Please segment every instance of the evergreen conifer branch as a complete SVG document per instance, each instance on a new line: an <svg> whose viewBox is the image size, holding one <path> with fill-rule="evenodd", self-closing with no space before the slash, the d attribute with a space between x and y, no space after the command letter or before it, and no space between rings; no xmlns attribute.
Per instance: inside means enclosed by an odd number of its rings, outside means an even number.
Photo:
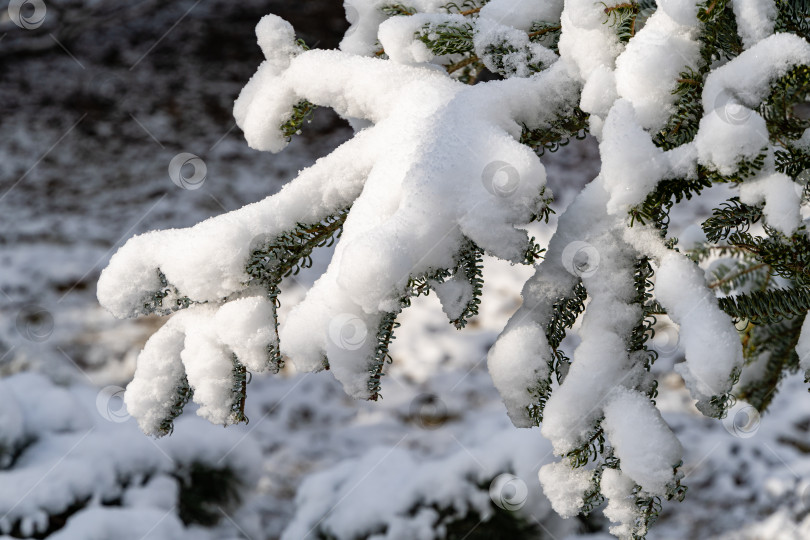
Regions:
<svg viewBox="0 0 810 540"><path fill-rule="evenodd" d="M182 413L185 406L193 396L193 390L189 385L187 377L184 374L180 383L176 388L176 394L170 410L170 414L160 422L158 436L170 435L173 431L174 427L174 420Z"/></svg>
<svg viewBox="0 0 810 540"><path fill-rule="evenodd" d="M794 109L797 105L804 104L810 95L810 66L799 65L795 67L772 84L771 92L767 99L760 105L759 112L766 120L771 140L776 141L783 147L790 147L790 141L801 137L804 132L810 125L810 119L799 117Z"/></svg>
<svg viewBox="0 0 810 540"><path fill-rule="evenodd" d="M185 296L181 296L179 292L174 286L170 285L165 275L162 271L158 270L157 273L160 284L160 288L151 295L143 304L141 314L148 314L167 315L179 310L184 309L195 303Z"/></svg>
<svg viewBox="0 0 810 540"><path fill-rule="evenodd" d="M626 538L643 538L661 510L662 500L684 497L678 442L654 405L659 387L651 369L659 354L647 346L656 333L656 316L668 314L680 327L687 362L678 368L703 414L721 419L739 397L763 411L785 375L800 369L796 347L810 304L810 242L798 203L810 200L807 102L810 95L810 67L801 64L805 49L778 58L785 69L753 66L761 49L786 44L798 50L804 45L791 36L753 37L750 22L730 0L706 0L697 4L698 21L680 21L686 11L659 11L653 0L597 5L590 22L538 9L511 21L486 1L467 1L416 9L407 3L375 4L379 33L347 34L340 51L295 51L274 58L267 35L262 44L277 84L289 90L270 124L279 128L251 134L252 140L273 149L299 132L314 112L313 101L369 123L350 143L361 149L337 164L340 180L307 177L305 186L319 191L311 221L251 243L245 281L195 294L193 283L172 271L172 285L157 265L159 289L146 295L141 311L165 314L186 307L203 321L218 315L219 305L249 299L242 306L259 321L271 312L273 338L267 349L269 371L283 367L277 315L281 280L312 264L312 251L337 240L356 198L388 189L397 191L384 201L394 209L376 222L357 211L338 250L339 263L331 267L284 326L285 353L310 370L330 367L350 394L378 400L399 315L417 297L436 291L452 325L461 330L478 312L482 293L484 252L515 263L536 264L543 275L523 290L534 313L516 315L489 356L490 371L516 426L540 425L580 480L592 472L591 487L583 495L585 513L615 496L634 503L635 511L621 523ZM603 159L601 175L569 206L547 251L532 238L508 235L532 221L547 221L551 212L542 167L536 157L592 133L598 138ZM741 194L715 206L701 225L707 241L691 250L669 236L671 209L720 185ZM479 171L441 143L452 136L465 137L463 142L526 192L517 197L470 181ZM638 473L622 412L631 407L653 432L663 459ZM428 143L439 153L395 164L367 139L386 137L392 116L414 133L407 149L416 156ZM372 328L358 352L332 349L324 328L342 310ZM776 31L807 36L807 0L777 0ZM256 362L233 357L231 422L243 421L246 384ZM601 354L602 340L615 362L610 367L626 376L607 389L586 379ZM504 227L503 239L470 220L472 203L456 216L454 202L427 200L445 193L486 205L485 227ZM595 71L586 53L567 50L568 29L598 41L593 57L610 50ZM570 419L555 412L577 409L579 387L592 394L580 414L585 428L574 435L563 434ZM355 72L321 94L321 86L344 76L313 82L332 60ZM450 224L459 228L436 258L423 257L436 232ZM561 343L584 312L581 347L570 358ZM192 391L185 378L161 431L166 433ZM736 347L717 352L716 366L701 348L709 332ZM567 259L572 245L577 255L595 255L595 278ZM650 81L650 96L634 95L627 87L659 69L663 80ZM502 81L483 87L471 87L485 68ZM681 47L682 66L668 61L664 44ZM309 316L320 317L316 339L307 341ZM738 122L720 115L735 106L749 117ZM355 80L366 77L376 92L357 92ZM475 101L501 89L510 100ZM289 37L292 28L272 19L267 24ZM633 46L635 37L649 37L650 52ZM522 378L511 371L523 351ZM677 41L660 29L681 27ZM469 120L469 132L480 131L484 145L464 131ZM362 283L380 277L380 283L364 291ZM794 211L780 221L776 208ZM479 124L470 105L480 106ZM396 178L381 186L379 176ZM406 84L408 93L391 98ZM429 213L442 214L434 225Z"/></svg>
<svg viewBox="0 0 810 540"><path fill-rule="evenodd" d="M807 14L810 13L810 1L806 0L776 0L777 14L774 26L775 31L780 32L789 32L800 36L806 39L810 39L810 19Z"/></svg>
<svg viewBox="0 0 810 540"><path fill-rule="evenodd" d="M290 119L281 126L281 130L288 142L296 135L301 135L303 127L305 123L310 123L313 115L317 107L306 100L301 100L293 108Z"/></svg>
<svg viewBox="0 0 810 540"><path fill-rule="evenodd" d="M562 383L571 361L562 349L561 345L568 331L575 323L580 314L584 311L587 298L587 292L580 280L572 289L570 296L563 297L553 304L551 317L546 327L545 333L549 346L552 351L552 358L549 363L547 376L537 382L529 391L534 397L534 402L527 407L528 415L536 425L541 425L544 409L552 388L552 376L556 377L557 383Z"/></svg>
<svg viewBox="0 0 810 540"><path fill-rule="evenodd" d="M412 7L397 3L386 5L380 8L382 12L386 15L391 16L409 16L418 13L416 9Z"/></svg>
<svg viewBox="0 0 810 540"><path fill-rule="evenodd" d="M231 393L233 401L232 410L232 415L230 422L234 424L243 423L248 424L249 420L245 414L245 402L247 394L247 386L250 376L245 366L240 363L236 355L232 355L233 367L231 375L233 382Z"/></svg>
<svg viewBox="0 0 810 540"><path fill-rule="evenodd" d="M448 23L442 23L434 25L427 25L423 27L417 35L419 40L433 53L439 56L455 54L468 54L474 52L473 39L474 27L472 23L466 22L458 25Z"/></svg>
<svg viewBox="0 0 810 540"><path fill-rule="evenodd" d="M589 132L588 121L589 116L576 106L569 114L559 116L547 126L534 129L530 129L524 125L521 135L520 142L532 148L538 156L543 156L546 151L555 152L570 143L571 139L582 140L586 138Z"/></svg>
<svg viewBox="0 0 810 540"><path fill-rule="evenodd" d="M790 320L805 315L810 309L810 288L804 287L796 287L787 289L777 288L766 291L757 291L719 299L721 308L732 317L740 321L745 320L760 324L777 323L786 319Z"/></svg>
<svg viewBox="0 0 810 540"><path fill-rule="evenodd" d="M758 206L752 206L741 203L738 197L734 197L713 210L712 215L703 222L702 227L708 241L712 243L717 243L728 238L733 233L747 233L750 227L762 218L762 208Z"/></svg>
<svg viewBox="0 0 810 540"><path fill-rule="evenodd" d="M449 13L454 13L466 16L473 15L479 13L481 9L490 0L464 0L461 2L450 2L444 5L441 9Z"/></svg>
<svg viewBox="0 0 810 540"><path fill-rule="evenodd" d="M275 340L269 345L267 350L268 360L267 368L273 373L277 372L285 365L280 348L277 311L280 306L278 298L281 291L279 287L282 279L296 274L303 268L309 267L312 263L311 254L314 249L321 247L330 247L341 235L343 223L347 217L349 209L345 209L316 224L299 224L292 230L269 241L265 241L253 251L246 268L246 272L250 278L248 285L256 285L262 287L272 304L273 329Z"/></svg>
<svg viewBox="0 0 810 540"><path fill-rule="evenodd" d="M779 383L789 374L796 373L799 369L799 359L796 349L806 312L794 318L770 324L750 325L744 349L744 353L749 364L761 363L764 358L764 367L756 372L758 376L742 383L736 391L737 396L754 407L761 413L767 410L777 391Z"/></svg>
<svg viewBox="0 0 810 540"><path fill-rule="evenodd" d="M640 7L638 3L633 1L623 3L609 6L603 3L604 8L604 12L607 16L607 23L615 29L620 41L626 43L635 35L636 29L636 21L640 11Z"/></svg>
<svg viewBox="0 0 810 540"><path fill-rule="evenodd" d="M395 339L394 331L400 325L396 321L397 313L384 313L376 332L376 336L377 344L375 348L374 355L369 365L368 372L369 372L368 387L370 394L369 400L376 401L382 397L380 393L381 387L381 378L384 373L384 368L386 364L390 364L393 360L389 354L389 348L392 340ZM406 307L411 300L405 298L402 302L403 307Z"/></svg>

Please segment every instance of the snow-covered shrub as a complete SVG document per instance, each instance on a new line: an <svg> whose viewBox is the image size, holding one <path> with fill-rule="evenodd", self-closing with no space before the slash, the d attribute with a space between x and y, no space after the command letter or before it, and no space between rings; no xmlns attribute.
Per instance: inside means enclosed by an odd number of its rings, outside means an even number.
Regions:
<svg viewBox="0 0 810 540"><path fill-rule="evenodd" d="M443 457L426 461L417 453L403 447L373 448L356 459L345 460L333 467L309 476L302 484L296 496L296 513L281 539L321 538L393 540L416 538L427 540L451 538L552 538L575 532L577 524L555 519L547 499L539 495L540 487L534 477L538 456L550 455L547 441L515 430L490 434L488 443L470 448L462 447Z"/></svg>
<svg viewBox="0 0 810 540"><path fill-rule="evenodd" d="M285 21L268 15L257 26L258 42L266 58L237 101L233 112L251 147L278 152L301 130L315 107L331 107L355 127L355 137L305 170L278 194L185 230L168 230L134 237L114 256L98 283L99 300L117 317L180 311L146 343L125 403L147 434L165 435L189 398L199 405L198 414L222 425L243 421L248 371L279 371L288 357L302 371L329 369L352 397L377 400L398 315L417 296L435 291L450 322L461 329L478 311L484 253L518 264L536 264L536 273L525 285L522 304L490 352L487 365L515 426L539 426L561 461L543 466L539 478L557 513L569 517L607 503L604 511L619 538L643 537L665 498L682 498L681 445L655 406L658 382L649 371L658 354L647 345L661 320L676 323L686 361L676 366L702 413L721 419L738 396L764 412L784 373L810 368L810 331L800 332L810 304L810 242L806 227L810 157L810 125L803 109L810 85L808 5L801 0L642 0L636 1L550 0L477 2L346 0L347 17L352 24L338 50L308 50ZM540 157L589 132L599 141L602 170L565 211L548 246L537 245L524 229L548 217L553 199ZM313 250L338 240L329 268L279 327L277 301L281 279L308 265ZM668 221L677 204L709 195L724 195L687 238L671 236ZM577 320L580 342L570 359L559 345ZM475 84L486 69L497 80Z"/></svg>
<svg viewBox="0 0 810 540"><path fill-rule="evenodd" d="M144 538L175 540L186 538L222 538L211 529L226 515L235 515L246 494L255 486L260 457L258 449L249 441L241 442L236 434L211 441L205 434L206 423L184 422L182 434L165 441L156 442L144 437L108 391L99 393L92 387L58 387L41 375L26 373L5 378L0 384L0 432L3 438L0 453L0 532L3 538L102 539L114 538L138 540Z"/></svg>

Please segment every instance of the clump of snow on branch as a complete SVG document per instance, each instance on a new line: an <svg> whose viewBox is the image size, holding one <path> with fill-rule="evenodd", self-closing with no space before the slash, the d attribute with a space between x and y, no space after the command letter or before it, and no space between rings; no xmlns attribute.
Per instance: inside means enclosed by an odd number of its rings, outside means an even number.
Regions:
<svg viewBox="0 0 810 540"><path fill-rule="evenodd" d="M280 128L299 99L334 108L343 117L364 119L374 124L311 167L277 195L184 231L161 231L134 238L116 254L99 281L99 299L118 316L135 315L159 287L158 276L162 274L179 295L194 303L215 302L242 293L247 278L244 268L256 239L276 236L300 222L313 223L351 206L332 264L281 329L281 348L301 369L321 369L324 356L351 396L367 397L371 394L365 379L375 343L369 338L356 351L330 339L330 322L348 313L368 332L375 332L383 313L396 312L410 277L451 266L467 238L489 253L519 263L530 245L526 232L516 228L544 210L544 170L535 153L517 142L520 124L541 125L556 111L571 108L575 94L561 65L530 79L512 79L475 87L464 86L429 68L403 65L336 51L297 51L285 66L275 49L236 101L235 116L255 148L279 151L286 143ZM194 322L166 329L185 341L173 351L197 351L181 356L201 414L218 423L228 423L228 351L237 352L216 337L215 307L192 309ZM483 176L493 162L508 164L506 196L491 187L494 179ZM269 15L258 27L260 42L271 42L263 33L275 31L288 36L287 24ZM152 423L169 404L166 393L153 408ZM529 105L535 100L548 105L539 111ZM212 323L211 332L198 332L195 328ZM202 260L219 260L221 264L205 265ZM393 154L388 150L395 145L402 150Z"/></svg>
<svg viewBox="0 0 810 540"><path fill-rule="evenodd" d="M749 48L773 33L774 29L774 22L777 12L774 0L733 0L732 5L736 18L739 32L745 47Z"/></svg>
<svg viewBox="0 0 810 540"><path fill-rule="evenodd" d="M711 67L702 94L702 116L694 140L664 151L653 140L675 111L680 73L698 69L702 61L697 0L665 0L626 44L605 17L622 3L580 0L516 3L506 0L491 0L472 19L440 9L444 2L424 0L409 3L419 14L390 18L381 0L349 0L345 4L351 26L338 50L309 50L297 43L291 25L270 14L256 28L265 59L236 102L233 112L251 147L278 153L290 142L284 127L303 103L333 109L357 129L354 137L301 173L278 194L188 229L153 232L133 238L115 255L99 280L98 299L118 317L154 312L155 302L186 307L146 343L125 401L146 433L160 434L178 407L177 388L186 384L200 415L220 425L240 421L238 392L240 369L277 371L266 355L277 348L302 371L329 369L352 397L375 399L386 357L380 341L388 338L417 281L424 279L438 294L449 320L457 322L474 296L472 281L459 280L461 263L480 251L514 263L523 263L535 247L524 228L547 209L546 173L536 153L519 142L524 131L543 128L581 107L600 146L602 170L565 211L534 276L524 285L523 303L488 354L488 369L515 426L538 425L538 404L542 404L542 433L563 461L543 467L539 476L556 511L572 516L599 493L609 502L605 514L617 523L612 532L624 539L644 532L635 498L677 496L682 448L653 402L656 392L649 351L633 343L644 330L648 293L678 325L686 361L676 366L701 411L719 417L743 364L742 346L732 320L722 310L700 267L666 242L654 225L631 224L628 213L669 180L697 177L700 168L728 177L759 158L764 167L735 187L744 203L763 204L765 224L789 236L802 225L801 200L790 177L777 173L766 121L755 109L767 97L771 83L797 65L810 64L810 44L797 36L773 33L773 2L734 1L733 8L746 50L732 60ZM337 222L341 232L330 265L276 332L274 282L269 295L247 270L255 254L297 228ZM451 25L470 25L474 54L505 79L467 86L443 70L451 59L436 56L421 39ZM563 367L547 335L560 302L580 302L581 291L588 295L571 364ZM528 37L533 22L560 24L559 55ZM339 535L360 534L359 523L334 514L323 523ZM335 488L352 471L341 470L312 481L302 500L322 481ZM582 467L596 445L608 449L600 468ZM804 367L808 366L806 329L797 348ZM303 532L321 513L299 516ZM492 52L503 44L510 52L497 58Z"/></svg>
<svg viewBox="0 0 810 540"><path fill-rule="evenodd" d="M667 254L662 261L657 277L657 298L667 309L670 316L680 327L680 339L685 351L687 362L675 367L683 377L692 394L701 401L729 391L732 387L728 375L742 365L742 348L736 331L730 320L719 308L714 295L705 284L703 271L687 260L674 254Z"/></svg>
<svg viewBox="0 0 810 540"><path fill-rule="evenodd" d="M544 465L539 471L538 477L543 489L544 493L549 499L555 512L564 518L570 518L579 514L584 503L585 493L591 488L593 472L583 468L573 468L568 462L560 461Z"/></svg>

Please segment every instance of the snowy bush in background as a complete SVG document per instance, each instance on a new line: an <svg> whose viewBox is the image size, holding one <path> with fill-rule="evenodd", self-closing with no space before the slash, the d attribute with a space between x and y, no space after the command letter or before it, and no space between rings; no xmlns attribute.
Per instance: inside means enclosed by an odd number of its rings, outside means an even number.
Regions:
<svg viewBox="0 0 810 540"><path fill-rule="evenodd" d="M354 126L355 137L305 170L278 194L188 229L154 232L132 238L113 258L99 280L98 300L118 317L180 311L147 342L126 395L127 408L147 434L167 434L188 400L195 401L198 414L219 425L244 422L248 372L279 372L288 357L302 372L329 369L352 397L377 400L399 314L417 297L435 291L450 322L461 329L479 312L483 254L537 268L523 289L523 303L490 351L487 367L515 426L540 426L560 461L544 465L538 476L555 511L567 518L602 505L616 537L643 537L661 509L661 498L683 498L682 446L655 405L659 380L650 369L658 354L647 345L664 323L674 322L687 361L675 366L703 414L724 419L739 396L764 413L785 373L810 369L810 331L801 332L810 303L810 243L806 230L810 136L801 108L810 87L807 6L801 1L683 0L596 3L586 0L446 4L429 0L401 4L358 0L345 2L351 26L338 50L309 50L280 17L266 16L256 28L265 61L238 98L233 112L251 147L278 152L301 130L315 107L331 107ZM598 139L602 170L560 217L548 245L540 245L525 230L549 219L552 196L540 156L588 132ZM310 265L313 250L337 242L330 266L280 326L277 315L280 280ZM681 202L709 194L711 210L680 240L669 233L670 215ZM575 324L580 341L570 358L560 344ZM439 524L443 499L422 514L426 523ZM341 522L320 518L340 538L354 535ZM339 485L349 469L319 478ZM476 84L485 69L493 80Z"/></svg>
<svg viewBox="0 0 810 540"><path fill-rule="evenodd" d="M251 440L239 445L238 433L228 434L215 441L208 441L198 422L186 421L177 436L160 443L144 437L129 419L114 386L99 393L91 388L60 388L40 375L25 373L6 378L1 381L0 448L0 534L5 538L101 539L114 538L139 540L145 538L176 540L183 538L223 538L222 534L207 528L216 524L223 515L234 514L257 483L253 473L260 459L259 449Z"/></svg>

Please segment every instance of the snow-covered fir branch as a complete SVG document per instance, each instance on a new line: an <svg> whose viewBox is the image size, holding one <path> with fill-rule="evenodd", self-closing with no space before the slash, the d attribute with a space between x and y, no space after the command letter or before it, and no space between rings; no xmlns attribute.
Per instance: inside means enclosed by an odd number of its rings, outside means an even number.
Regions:
<svg viewBox="0 0 810 540"><path fill-rule="evenodd" d="M281 152L316 107L332 108L355 128L353 138L303 171L278 194L187 229L153 232L131 239L113 258L98 283L99 301L119 318L181 310L146 343L125 400L146 434L165 435L189 398L199 405L198 414L218 424L243 422L247 372L278 371L287 359L304 372L329 369L353 398L378 399L398 316L414 296L436 292L450 321L461 329L477 312L482 280L480 254L537 267L523 289L523 303L488 354L488 369L516 427L539 426L560 460L542 467L539 478L556 512L568 517L602 504L618 538L642 538L660 510L661 499L683 498L682 446L655 406L658 382L649 370L658 355L646 345L661 318L677 323L686 361L676 366L702 413L722 419L739 396L765 408L784 373L810 369L810 330L804 320L810 283L806 171L810 165L810 122L795 111L810 90L810 47L802 2L785 0L681 0L635 1L552 0L475 2L346 0L349 29L338 50L308 49L284 20L269 14L255 28L265 59L238 99L233 114L252 148ZM599 141L601 170L561 216L548 246L538 246L525 228L548 217L552 200L541 156L587 131ZM329 267L281 325L276 317L280 280L310 263L312 250L334 242L336 247ZM713 211L693 239L669 236L669 215L673 206L715 187L728 190L729 202ZM580 340L570 359L558 347L575 322Z"/></svg>

